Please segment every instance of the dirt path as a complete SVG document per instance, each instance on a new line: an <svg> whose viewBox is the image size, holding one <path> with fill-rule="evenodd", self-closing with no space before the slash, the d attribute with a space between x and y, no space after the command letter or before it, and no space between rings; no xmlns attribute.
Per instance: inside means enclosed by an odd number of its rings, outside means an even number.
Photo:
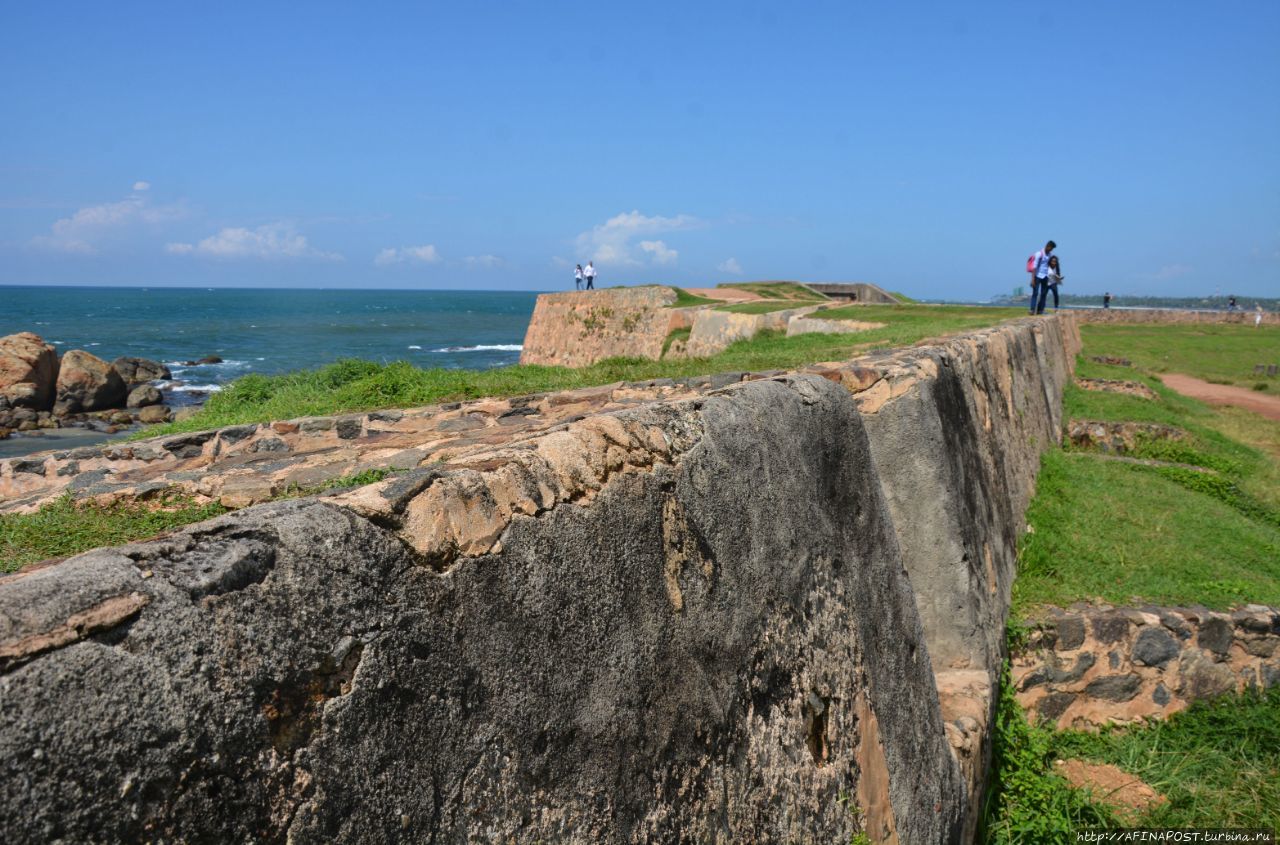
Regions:
<svg viewBox="0 0 1280 845"><path fill-rule="evenodd" d="M1184 395L1204 401L1210 404L1236 406L1262 415L1270 419L1280 421L1280 397L1244 388L1210 383L1187 375L1171 373L1160 375L1161 379L1166 386Z"/></svg>

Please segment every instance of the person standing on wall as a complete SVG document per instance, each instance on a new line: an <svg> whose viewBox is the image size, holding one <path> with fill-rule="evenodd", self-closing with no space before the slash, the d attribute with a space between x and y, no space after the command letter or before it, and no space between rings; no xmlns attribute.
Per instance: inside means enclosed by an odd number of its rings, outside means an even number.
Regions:
<svg viewBox="0 0 1280 845"><path fill-rule="evenodd" d="M1036 252L1028 260L1028 271L1032 273L1032 289L1029 307L1029 314L1043 313L1044 299L1047 292L1049 267L1048 262L1052 252L1056 247L1056 243L1050 239L1043 249Z"/></svg>
<svg viewBox="0 0 1280 845"><path fill-rule="evenodd" d="M586 282L586 290L593 290L596 273L592 262L589 261L584 271L584 275Z"/></svg>
<svg viewBox="0 0 1280 845"><path fill-rule="evenodd" d="M583 277L584 275L582 265L578 264L575 269L574 275L575 283L575 287L578 291L582 289Z"/></svg>
<svg viewBox="0 0 1280 845"><path fill-rule="evenodd" d="M1103 299L1103 309L1109 309L1112 300L1112 296L1109 292L1105 292Z"/></svg>
<svg viewBox="0 0 1280 845"><path fill-rule="evenodd" d="M1059 293L1058 286L1063 282L1058 255L1054 255L1049 258L1048 274L1044 283L1053 294L1055 311L1059 310ZM1047 292L1042 291L1040 301L1036 313L1043 314L1047 303Z"/></svg>

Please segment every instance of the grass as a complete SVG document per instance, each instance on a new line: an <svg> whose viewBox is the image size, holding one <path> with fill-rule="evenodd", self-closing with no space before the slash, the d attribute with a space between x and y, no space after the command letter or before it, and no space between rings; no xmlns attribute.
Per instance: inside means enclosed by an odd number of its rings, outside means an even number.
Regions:
<svg viewBox="0 0 1280 845"><path fill-rule="evenodd" d="M766 299L821 300L827 298L802 284L791 282L750 282L748 283L723 283L717 286L723 288L730 288L748 291Z"/></svg>
<svg viewBox="0 0 1280 845"><path fill-rule="evenodd" d="M665 358L671 346L678 341L688 341L691 335L692 327L684 327L671 330L665 339L661 353L661 357Z"/></svg>
<svg viewBox="0 0 1280 845"><path fill-rule="evenodd" d="M228 509L216 503L197 505L190 498L174 496L158 503L117 503L105 506L89 503L77 503L67 495L32 514L0 514L0 572L12 572L28 564L51 558L62 558L103 546L116 545L154 536L225 513Z"/></svg>
<svg viewBox="0 0 1280 845"><path fill-rule="evenodd" d="M1121 604L1201 604L1219 610L1250 602L1280 605L1280 425L1245 410L1211 407L1171 391L1158 380L1158 373L1175 371L1217 381L1246 377L1267 342L1253 326L1085 325L1077 377L1136 380L1154 388L1156 401L1068 387L1064 399L1065 417L1161 423L1188 433L1186 441L1138 440L1134 456L1209 468L1210 472L1117 462L1071 448L1045 452L1019 555L1019 572L1013 588L1014 619L1036 617L1043 605L1065 606L1082 599ZM1126 825L1156 828L1280 828L1280 691L1198 702L1166 721L1090 734L1030 724L1017 706L1006 675L994 738L996 767L983 821L988 842L1070 842L1070 832L1091 825L1115 825L1109 810L1070 786L1051 769L1056 758L1078 757L1111 764L1140 777L1170 801ZM1088 360L1096 354L1131 358L1134 368L1106 366Z"/></svg>
<svg viewBox="0 0 1280 845"><path fill-rule="evenodd" d="M1187 374L1215 382L1250 387L1258 380L1252 369L1257 364L1280 364L1280 330L1272 325L1257 327L1251 325L1217 324L1164 325L1152 324L1084 324L1081 328L1082 338L1091 355L1112 355L1129 358L1137 369L1153 373L1171 372Z"/></svg>
<svg viewBox="0 0 1280 845"><path fill-rule="evenodd" d="M1158 423L1178 427L1190 434L1186 442L1140 441L1134 456L1209 468L1214 472L1200 473L1175 467L1151 467L1099 460L1096 456L1056 450L1044 454L1037 492L1026 517L1034 532L1023 536L1018 578L1014 585L1014 613L1023 617L1035 614L1043 604L1062 605L1091 598L1114 603L1201 604L1220 609L1247 602L1280 603L1280 424L1239 409L1211 407L1170 390L1139 364L1159 365L1175 361L1180 371L1204 378L1255 355L1258 332L1251 326L1085 326L1081 332L1086 346L1076 369L1079 377L1136 380L1153 387L1156 401L1068 387L1064 397L1065 417ZM1090 355L1125 356L1136 362L1134 369L1092 363ZM1213 337L1214 355L1187 355L1185 347L1203 351L1206 336ZM1153 331L1160 337L1159 355L1143 357Z"/></svg>
<svg viewBox="0 0 1280 845"><path fill-rule="evenodd" d="M1139 822L1144 827L1171 828L1213 827L1230 828L1264 828L1280 831L1280 689L1274 688L1265 694L1253 693L1201 701L1162 722L1152 722L1137 728L1107 730L1096 734L1068 730L1054 737L1054 752L1060 757L1073 757L1114 765L1140 778L1169 800L1169 804L1154 808Z"/></svg>
<svg viewBox="0 0 1280 845"><path fill-rule="evenodd" d="M216 503L201 504L186 496L172 495L157 503L119 502L104 506L89 502L77 502L68 494L30 514L0 514L0 572L14 571L33 562L70 556L95 548L142 540L229 512L229 508ZM296 498L334 490L353 488L380 481L394 473L393 469L377 468L338 478L314 486L292 487L276 498Z"/></svg>
<svg viewBox="0 0 1280 845"><path fill-rule="evenodd" d="M817 305L825 300L774 300L739 303L719 306L714 310L732 313L747 314L764 314L783 310L799 308L809 305Z"/></svg>
<svg viewBox="0 0 1280 845"><path fill-rule="evenodd" d="M1100 600L1112 603L1200 604L1219 609L1246 602L1280 603L1280 528L1244 514L1230 504L1143 466L1100 460L1093 456L1054 450L1044 454L1037 493L1026 516L1034 532L1023 536L1018 575L1013 587L1015 614L1026 617L1043 605L1066 606L1077 600Z"/></svg>
<svg viewBox="0 0 1280 845"><path fill-rule="evenodd" d="M680 287L673 287L677 297L675 302L665 307L674 308L681 308L720 303L722 300L715 299L692 294Z"/></svg>
<svg viewBox="0 0 1280 845"><path fill-rule="evenodd" d="M763 332L710 357L660 360L612 358L581 368L522 365L486 370L420 369L406 362L384 364L355 360L341 361L324 368L274 376L252 375L241 378L212 396L198 415L179 423L171 423L146 431L145 437L231 425L399 407L409 407L489 396L510 396L656 378L682 378L721 372L754 371L793 368L816 362L845 359L874 348L908 346L924 339L996 324L1020 313L1020 309L998 309L955 306L857 306L857 317L886 323L884 328L857 334L809 334L788 338L779 332Z"/></svg>
<svg viewBox="0 0 1280 845"><path fill-rule="evenodd" d="M1076 758L1113 765L1139 778L1168 799L1168 803L1151 808L1142 817L1125 819L1125 826L1151 828L1249 828L1280 829L1280 689L1197 702L1166 720L1094 733L1054 730L1048 725L1029 722L1016 701L1006 672L1002 683L993 739L993 767L978 840L990 843L1074 843L1074 832L1089 827L1119 827L1120 820L1091 794L1075 788L1052 770L1057 759Z"/></svg>

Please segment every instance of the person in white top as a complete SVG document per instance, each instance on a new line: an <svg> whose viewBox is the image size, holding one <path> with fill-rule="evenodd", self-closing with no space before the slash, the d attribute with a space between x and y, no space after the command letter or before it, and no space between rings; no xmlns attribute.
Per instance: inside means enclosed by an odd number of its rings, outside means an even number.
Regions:
<svg viewBox="0 0 1280 845"><path fill-rule="evenodd" d="M1053 294L1055 311L1059 310L1059 293L1058 286L1063 283L1064 278L1061 273L1059 260L1058 256L1054 255L1049 258L1049 270L1045 283L1047 283L1048 289ZM1042 294L1039 309L1037 313L1043 313L1045 308L1045 302L1046 296Z"/></svg>
<svg viewBox="0 0 1280 845"><path fill-rule="evenodd" d="M1032 290L1029 310L1031 314L1043 313L1048 285L1049 259L1056 246L1056 242L1049 240L1043 249L1036 252L1032 258Z"/></svg>
<svg viewBox="0 0 1280 845"><path fill-rule="evenodd" d="M596 274L593 263L589 261L584 271L584 274L586 282L586 289L590 290L594 289L594 282Z"/></svg>
<svg viewBox="0 0 1280 845"><path fill-rule="evenodd" d="M583 275L583 269L579 263L574 270L575 287L578 291L582 289Z"/></svg>

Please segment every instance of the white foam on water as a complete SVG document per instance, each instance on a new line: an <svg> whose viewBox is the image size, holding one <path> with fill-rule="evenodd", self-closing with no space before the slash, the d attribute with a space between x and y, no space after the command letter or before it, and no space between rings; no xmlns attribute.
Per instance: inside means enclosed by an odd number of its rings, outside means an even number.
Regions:
<svg viewBox="0 0 1280 845"><path fill-rule="evenodd" d="M414 350L421 350L422 347L418 345L410 345L407 349Z"/></svg>
<svg viewBox="0 0 1280 845"><path fill-rule="evenodd" d="M214 384L207 384L203 385L195 384L179 384L168 388L171 392L178 393L212 393L219 392L224 389L222 385Z"/></svg>
<svg viewBox="0 0 1280 845"><path fill-rule="evenodd" d="M513 352L522 351L523 347L521 344L498 344L496 345L481 345L461 347L447 347L431 350L435 352L450 353L480 351L502 351Z"/></svg>

